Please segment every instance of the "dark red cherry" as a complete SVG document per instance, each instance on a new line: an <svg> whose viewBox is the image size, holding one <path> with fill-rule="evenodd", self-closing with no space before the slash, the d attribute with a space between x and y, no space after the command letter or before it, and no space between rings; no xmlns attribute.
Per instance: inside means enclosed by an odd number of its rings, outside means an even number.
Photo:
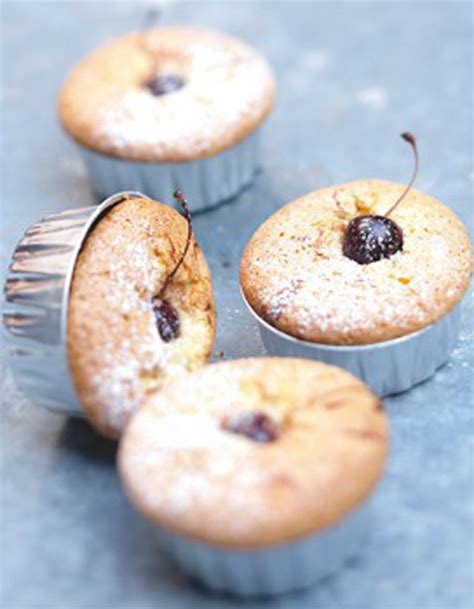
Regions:
<svg viewBox="0 0 474 609"><path fill-rule="evenodd" d="M168 301L156 298L152 304L157 326L160 336L164 342L169 342L179 336L180 330L180 324L178 312L176 310Z"/></svg>
<svg viewBox="0 0 474 609"><path fill-rule="evenodd" d="M180 321L178 311L163 297L166 291L183 262L190 247L192 235L192 220L186 199L180 191L176 190L173 194L174 198L181 207L188 226L187 238L183 252L172 270L167 275L159 292L152 299L152 307L155 317L157 328L161 338L165 342L169 342L179 336L180 332Z"/></svg>
<svg viewBox="0 0 474 609"><path fill-rule="evenodd" d="M349 222L344 235L342 245L344 255L360 264L369 264L392 256L403 249L403 232L399 225L388 217L400 204L410 190L417 176L419 163L416 139L411 132L403 132L400 137L411 146L414 157L414 168L410 181L401 194L384 215L366 215L355 217Z"/></svg>
<svg viewBox="0 0 474 609"><path fill-rule="evenodd" d="M383 258L389 258L399 251L403 249L403 234L401 228L393 221L385 216L371 215L364 215L353 218L350 222L346 230L343 241L343 254L347 257L355 261L360 264L368 264L379 261Z"/></svg>
<svg viewBox="0 0 474 609"><path fill-rule="evenodd" d="M158 96L165 95L176 91L180 89L184 86L184 81L179 75L173 74L162 74L154 77L145 85L153 95Z"/></svg>
<svg viewBox="0 0 474 609"><path fill-rule="evenodd" d="M225 420L222 425L222 428L230 432L242 435L258 443L265 443L275 441L279 435L279 429L277 423L269 416L262 412L250 412Z"/></svg>

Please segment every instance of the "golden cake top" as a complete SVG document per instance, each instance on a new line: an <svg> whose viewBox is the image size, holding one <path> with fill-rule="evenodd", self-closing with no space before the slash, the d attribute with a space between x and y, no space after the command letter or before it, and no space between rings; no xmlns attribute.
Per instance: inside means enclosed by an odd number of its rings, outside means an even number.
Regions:
<svg viewBox="0 0 474 609"><path fill-rule="evenodd" d="M437 321L458 304L467 289L472 270L472 252L466 229L452 211L428 195L411 189L389 216L403 232L403 248L390 256L368 264L361 264L343 254L343 240L349 222L358 215L384 215L407 187L387 181L370 179L334 186L313 192L281 208L259 227L247 245L241 262L240 279L244 296L254 311L273 326L293 336L313 342L340 345L353 345L373 343L399 337L423 328Z"/></svg>
<svg viewBox="0 0 474 609"><path fill-rule="evenodd" d="M96 50L77 65L63 85L59 102L59 114L64 127L74 139L86 147L103 154L126 159L144 161L186 161L208 157L235 145L255 130L269 113L273 105L274 85L271 69L261 55L243 42L216 32L196 27L160 27L128 35L107 44Z"/></svg>
<svg viewBox="0 0 474 609"><path fill-rule="evenodd" d="M189 375L185 383L173 382L152 396L133 418L122 439L119 451L119 468L126 491L137 509L154 522L185 536L223 547L259 547L282 543L320 530L334 523L353 510L367 497L382 474L387 450L387 424L380 402L362 382L343 370L310 360L275 358L261 358L230 361L206 366Z"/></svg>

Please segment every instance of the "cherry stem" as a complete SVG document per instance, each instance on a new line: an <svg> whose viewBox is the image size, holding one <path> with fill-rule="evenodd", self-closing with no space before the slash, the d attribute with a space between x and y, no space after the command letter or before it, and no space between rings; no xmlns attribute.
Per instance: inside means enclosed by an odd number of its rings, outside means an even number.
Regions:
<svg viewBox="0 0 474 609"><path fill-rule="evenodd" d="M161 298L173 278L181 266L186 256L190 246L193 229L192 226L192 217L186 200L182 193L178 190L177 190L172 194L178 204L182 208L184 217L188 224L188 230L185 247L178 261L172 271L167 276L158 294L158 298Z"/></svg>
<svg viewBox="0 0 474 609"><path fill-rule="evenodd" d="M145 12L143 18L142 23L139 29L141 32L152 27L157 24L161 16L161 10L156 6L150 6Z"/></svg>
<svg viewBox="0 0 474 609"><path fill-rule="evenodd" d="M419 160L417 146L415 136L409 132L405 132L400 135L407 142L408 142L412 149L414 154L414 161L415 159L414 170L411 179L404 191L398 199L389 209L384 215L388 217L394 210L404 198L410 190L417 176L418 172L419 164Z"/></svg>
<svg viewBox="0 0 474 609"><path fill-rule="evenodd" d="M147 30L157 25L161 17L161 10L155 6L150 6L145 12L139 29L139 33L144 36L139 38L139 45L142 51L151 58L153 65L153 72L156 72L158 65L158 61L155 53L149 44L147 37Z"/></svg>

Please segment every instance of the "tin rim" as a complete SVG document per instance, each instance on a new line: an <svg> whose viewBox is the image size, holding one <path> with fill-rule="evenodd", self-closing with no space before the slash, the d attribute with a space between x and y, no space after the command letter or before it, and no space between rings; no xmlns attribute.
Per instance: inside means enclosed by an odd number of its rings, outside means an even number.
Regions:
<svg viewBox="0 0 474 609"><path fill-rule="evenodd" d="M377 342L358 345L335 345L308 341L288 334L273 326L268 322L256 313L246 298L244 294L242 286L240 284L240 294L247 308L260 325L261 325L268 331L276 335L280 338L287 340L295 344L314 349L330 351L349 352L360 352L369 349L374 349L374 350L386 348L404 343L416 338L429 331L438 323L452 312L456 308L457 304L441 318L435 322L417 331L392 339Z"/></svg>

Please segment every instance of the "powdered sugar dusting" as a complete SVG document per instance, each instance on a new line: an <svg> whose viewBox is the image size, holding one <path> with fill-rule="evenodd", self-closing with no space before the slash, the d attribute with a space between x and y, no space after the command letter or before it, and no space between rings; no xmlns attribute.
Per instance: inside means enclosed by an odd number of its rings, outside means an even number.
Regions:
<svg viewBox="0 0 474 609"><path fill-rule="evenodd" d="M126 450L126 470L132 472L132 485L137 488L148 511L166 514L169 519L186 519L190 527L198 526L198 520L202 516L198 504L215 502L216 507L222 504L222 493L231 492L233 508L237 512L245 510L247 518L234 518L229 524L236 535L246 531L262 509L262 505L254 490L271 478L271 471L259 468L254 456L255 444L246 438L224 431L220 425L220 419L227 412L252 409L252 398L244 395L242 382L252 375L253 362L249 361L246 370L230 366L211 366L206 369L205 379L201 381L195 377L190 378L187 384L173 386L180 389L175 399L169 399L166 395L153 397L151 402L132 423L125 443L132 449ZM232 489L225 490L225 482L232 478ZM253 496L253 502L247 500L250 492Z"/></svg>
<svg viewBox="0 0 474 609"><path fill-rule="evenodd" d="M369 213L384 214L402 187L384 182L359 182L314 193L280 210L257 231L244 257L244 290L254 308L270 322L281 329L297 336L318 342L355 343L373 342L402 335L436 321L456 304L466 287L471 268L470 247L465 230L451 212L425 195L413 191L392 216L404 232L404 249L391 257L368 265L360 265L342 254L342 236L349 220L356 215Z"/></svg>
<svg viewBox="0 0 474 609"><path fill-rule="evenodd" d="M118 435L146 394L160 387L165 380L182 376L205 359L213 339L205 298L191 310L182 304L187 298L180 292L181 304L179 308L181 331L178 337L168 343L161 340L156 325L152 302L169 271L176 264L170 249L170 241L156 225L152 225L140 205L155 205L159 204L130 201L116 207L97 225L80 255L73 280L69 324L69 347L73 368L80 379L79 386L80 396L86 406L107 429ZM193 291L203 290L199 276L193 276ZM194 250L187 255L187 268L191 266L190 257L202 254ZM174 236L174 252L179 251L179 240ZM189 271L182 268L178 273L182 280ZM208 299L213 302L209 285ZM95 311L91 316L91 302Z"/></svg>
<svg viewBox="0 0 474 609"><path fill-rule="evenodd" d="M104 405L108 412L109 424L116 429L121 429L124 421L135 410L137 399L141 392L141 379L144 372L162 369L165 365L166 351L164 344L157 339L151 307L151 287L159 283L165 272L165 267L151 253L146 241L126 243L123 235L118 232L114 236L110 248L119 247L123 248L123 256L111 260L108 271L108 284L110 288L104 295L110 332L103 336L100 344L101 356L101 365L90 380L90 391L94 392L98 402ZM123 324L127 315L134 317L141 316L143 321L138 323ZM149 294L149 299L143 298L143 293ZM114 329L121 328L119 336Z"/></svg>
<svg viewBox="0 0 474 609"><path fill-rule="evenodd" d="M262 540L276 542L286 534L322 525L325 519L340 515L361 489L369 491L371 477L380 475L385 450L385 419L376 405L378 399L347 373L315 362L287 359L259 358L219 363L202 368L188 377L186 382L169 384L149 399L128 427L120 449L119 464L126 488L137 507L150 518L185 535L196 536L212 543L244 545ZM253 412L262 412L278 425L280 432L274 442L262 443L226 429L227 418L238 419ZM346 434L347 429L375 432L378 441L356 441ZM342 392L346 398L344 412L325 407ZM347 481L344 485L339 483L342 471ZM326 501L331 487L331 502ZM359 474L352 477L351 468Z"/></svg>
<svg viewBox="0 0 474 609"><path fill-rule="evenodd" d="M161 44L159 40L160 33L156 34L157 48L149 50L153 58L156 54L159 70L166 70L166 65L184 76L185 86L177 92L169 95L155 96L139 82L119 93L115 91L102 103L95 121L94 141L102 150L130 158L139 158L144 155L148 158L161 159L177 157L192 158L227 147L247 125L257 126L268 110L273 94L272 78L268 67L262 58L250 48L217 35L207 33L200 35L187 35L185 30L173 40L165 39ZM132 48L130 53L141 53L140 48ZM175 58L171 62L169 56L175 54Z"/></svg>

